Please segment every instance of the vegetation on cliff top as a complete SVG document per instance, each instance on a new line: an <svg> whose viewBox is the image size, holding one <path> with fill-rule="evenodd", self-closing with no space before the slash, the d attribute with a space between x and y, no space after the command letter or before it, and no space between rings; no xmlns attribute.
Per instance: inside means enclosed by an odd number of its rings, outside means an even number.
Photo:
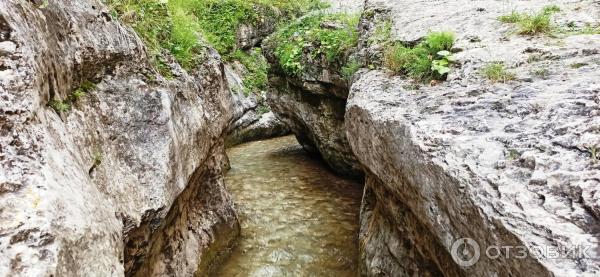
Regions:
<svg viewBox="0 0 600 277"><path fill-rule="evenodd" d="M432 32L420 43L414 47L410 47L399 42L393 44L387 47L384 54L384 65L393 72L401 74L405 74L418 81L443 80L450 70L450 64L453 60L450 51L454 43L455 37L453 33L449 32Z"/></svg>
<svg viewBox="0 0 600 277"><path fill-rule="evenodd" d="M342 67L346 62L349 50L356 46L358 41L357 25L359 19L358 15L316 13L305 17L284 27L277 31L273 38L275 46L275 56L279 59L279 64L286 73L292 75L298 75L305 69L307 60L305 55L311 55L310 60L318 60L323 57L330 63L337 63Z"/></svg>
<svg viewBox="0 0 600 277"><path fill-rule="evenodd" d="M268 78L267 72L269 68L269 64L263 55L260 48L253 48L252 50L245 52L237 49L232 55L233 59L238 60L248 71L245 75L243 80L244 94L255 93L267 90Z"/></svg>
<svg viewBox="0 0 600 277"><path fill-rule="evenodd" d="M178 63L185 69L189 70L198 64L202 59L203 47L201 37L207 43L213 46L226 60L241 56L236 51L236 38L237 30L241 24L257 25L264 21L266 17L273 17L278 21L298 16L310 10L323 7L323 3L319 0L298 0L294 1L280 0L127 0L106 0L113 11L113 16L132 26L147 46L150 57L154 65L162 75L167 77L171 76L164 53L166 51L174 56Z"/></svg>

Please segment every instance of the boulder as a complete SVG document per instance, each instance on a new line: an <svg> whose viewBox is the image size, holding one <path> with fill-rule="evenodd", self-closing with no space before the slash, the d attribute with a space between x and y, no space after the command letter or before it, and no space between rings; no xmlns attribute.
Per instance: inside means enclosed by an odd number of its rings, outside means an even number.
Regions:
<svg viewBox="0 0 600 277"><path fill-rule="evenodd" d="M385 70L364 70L355 77L346 109L345 126L350 146L366 172L366 184L361 215L361 275L370 276L595 276L600 274L599 252L600 211L598 190L600 184L598 152L600 136L600 35L563 33L556 37L541 35L533 36L517 35L514 25L501 23L497 18L514 10L536 12L546 5L546 1L517 2L510 6L498 1L439 1L432 5L413 1L367 0L363 20L385 14L392 23L392 38L407 43L418 41L430 31L453 31L458 38L453 50L456 61L447 81L432 85L424 84L415 89L413 81L401 76L392 76ZM554 24L594 20L597 25L600 7L590 1L552 1L562 10L552 17ZM493 83L482 74L482 67L500 60L516 75L513 81ZM362 36L372 34L374 24L362 22ZM376 57L373 45L360 49L365 57Z"/></svg>

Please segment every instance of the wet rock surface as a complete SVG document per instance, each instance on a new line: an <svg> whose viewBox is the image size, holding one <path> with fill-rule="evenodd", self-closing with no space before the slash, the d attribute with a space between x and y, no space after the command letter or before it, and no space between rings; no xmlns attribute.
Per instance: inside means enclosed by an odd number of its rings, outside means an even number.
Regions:
<svg viewBox="0 0 600 277"><path fill-rule="evenodd" d="M392 23L393 38L407 42L418 40L429 31L450 30L457 34L456 53L457 62L446 81L435 86L423 85L416 89L410 80L381 71L362 71L355 79L348 101L345 124L349 141L354 153L366 170L367 186L361 214L361 274L371 276L594 276L600 272L598 235L600 223L598 215L599 164L595 150L600 142L600 74L600 35L523 36L515 34L513 26L498 22L497 17L513 11L537 11L549 3L542 1L517 2L509 7L498 1L440 1L433 5L420 1L367 1L365 15L387 14ZM599 21L600 7L592 1L555 1L562 11L555 15L555 23ZM473 266L462 266L452 258L452 245L458 238L473 238L481 247L481 258ZM492 83L481 74L481 68L491 61L503 61L516 75L516 80L505 83ZM530 254L523 258L512 255L490 258L483 251L489 246L526 247ZM377 57L377 46L360 49L364 57ZM569 256L565 250L586 246L587 252ZM561 258L557 259L547 251L556 246ZM363 22L363 34L368 36L370 23ZM542 77L535 73L541 67L548 72Z"/></svg>
<svg viewBox="0 0 600 277"><path fill-rule="evenodd" d="M216 253L226 253L239 228L233 205L223 186L221 169L224 138L227 126L232 117L232 103L219 56L209 48L204 63L188 74L172 63L175 79L168 80L156 75L149 67L143 45L131 29L124 27L110 17L108 10L98 1L52 2L46 6L40 1L1 1L0 9L0 124L0 276L93 276L154 275L189 276L196 272L207 273L220 258ZM51 99L65 99L85 81L96 83L95 87L65 111L57 112L47 105Z"/></svg>

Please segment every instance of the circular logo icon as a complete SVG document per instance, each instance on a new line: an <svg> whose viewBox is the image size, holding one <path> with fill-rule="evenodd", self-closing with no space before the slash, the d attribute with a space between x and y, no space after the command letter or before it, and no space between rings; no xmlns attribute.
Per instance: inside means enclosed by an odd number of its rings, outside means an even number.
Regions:
<svg viewBox="0 0 600 277"><path fill-rule="evenodd" d="M459 265L463 267L468 267L474 265L479 260L480 256L480 248L478 243L474 240L470 238L461 238L452 243L451 253L453 260Z"/></svg>

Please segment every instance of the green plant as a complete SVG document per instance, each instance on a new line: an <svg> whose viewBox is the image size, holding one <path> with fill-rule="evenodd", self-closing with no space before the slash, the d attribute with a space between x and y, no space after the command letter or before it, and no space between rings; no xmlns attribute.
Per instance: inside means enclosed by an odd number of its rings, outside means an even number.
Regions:
<svg viewBox="0 0 600 277"><path fill-rule="evenodd" d="M342 67L341 72L343 78L347 80L348 80L359 70L361 66L360 63L355 60L350 60L346 65Z"/></svg>
<svg viewBox="0 0 600 277"><path fill-rule="evenodd" d="M500 16L498 20L504 23L516 23L518 26L518 33L524 35L549 34L552 32L553 28L551 21L551 16L555 13L560 11L560 7L553 5L544 7L541 11L533 14L521 13L514 11L507 15Z"/></svg>
<svg viewBox="0 0 600 277"><path fill-rule="evenodd" d="M305 49L309 50L310 54L315 60L323 56L329 63L343 63L349 50L357 45L358 39L358 34L356 28L358 21L358 15L316 13L302 18L278 30L273 37L273 42L275 45L275 55L279 60L279 64L286 73L292 75L297 75L301 73L305 66L303 63L303 57ZM329 27L323 24L331 21L337 27Z"/></svg>
<svg viewBox="0 0 600 277"><path fill-rule="evenodd" d="M57 112L57 113L61 113L69 111L75 103L96 87L96 85L88 80L84 80L79 87L69 94L67 98L63 100L57 99L53 99L47 104Z"/></svg>
<svg viewBox="0 0 600 277"><path fill-rule="evenodd" d="M386 20L377 23L374 31L372 35L367 40L369 44L375 44L385 42L387 42L391 40L392 28L392 21L390 20Z"/></svg>
<svg viewBox="0 0 600 277"><path fill-rule="evenodd" d="M450 64L454 61L449 50L452 48L454 41L454 34L449 32L434 32L428 34L424 40L416 46L411 48L399 43L387 47L384 53L384 65L393 72L407 75L418 81L443 80L450 71Z"/></svg>
<svg viewBox="0 0 600 277"><path fill-rule="evenodd" d="M552 27L550 21L550 14L544 12L534 15L526 16L521 20L517 23L519 27L518 33L520 34L533 35L542 33L547 34L552 31Z"/></svg>
<svg viewBox="0 0 600 277"><path fill-rule="evenodd" d="M574 63L569 66L572 68L577 69L588 65L587 63Z"/></svg>
<svg viewBox="0 0 600 277"><path fill-rule="evenodd" d="M542 12L542 13L550 15L551 14L556 13L561 11L560 7L559 7L555 5L551 5L543 7Z"/></svg>
<svg viewBox="0 0 600 277"><path fill-rule="evenodd" d="M497 19L500 21L504 23L516 23L520 21L522 19L523 15L523 14L520 13L513 10L510 14L501 16Z"/></svg>
<svg viewBox="0 0 600 277"><path fill-rule="evenodd" d="M546 78L551 73L545 68L538 68L531 71L532 76L533 75L540 78Z"/></svg>
<svg viewBox="0 0 600 277"><path fill-rule="evenodd" d="M271 111L269 106L262 104L261 104L257 107L256 111L258 115L261 115L267 113Z"/></svg>
<svg viewBox="0 0 600 277"><path fill-rule="evenodd" d="M57 99L52 99L48 104L50 107L54 109L57 113L61 113L69 111L71 109L71 105L67 102Z"/></svg>
<svg viewBox="0 0 600 277"><path fill-rule="evenodd" d="M267 89L268 81L268 77L267 73L269 68L269 65L263 55L262 57L261 48L255 48L245 52L237 49L232 55L232 58L239 61L245 66L248 71L244 76L243 82L244 88L244 94L254 93L256 94Z"/></svg>
<svg viewBox="0 0 600 277"><path fill-rule="evenodd" d="M506 82L510 80L514 80L517 76L515 74L505 69L505 65L501 62L495 62L487 65L482 69L482 72L485 77L493 82Z"/></svg>
<svg viewBox="0 0 600 277"><path fill-rule="evenodd" d="M95 167L99 166L102 162L103 156L101 152L100 151L96 151L93 156L93 167Z"/></svg>
<svg viewBox="0 0 600 277"><path fill-rule="evenodd" d="M449 51L452 47L454 43L455 39L454 33L450 32L430 32L425 39L424 43L427 49L430 54L435 54L439 52L444 50Z"/></svg>
<svg viewBox="0 0 600 277"><path fill-rule="evenodd" d="M591 25L587 24L576 34L587 34L589 35L600 34L600 26L592 27Z"/></svg>
<svg viewBox="0 0 600 277"><path fill-rule="evenodd" d="M515 159L519 158L520 154L517 150L513 149L509 149L508 152L508 159L511 160L517 160Z"/></svg>
<svg viewBox="0 0 600 277"><path fill-rule="evenodd" d="M600 160L600 148L597 147L593 145L588 145L590 146L585 146L585 149L590 153L590 157L592 160L592 162L598 162L596 161Z"/></svg>
<svg viewBox="0 0 600 277"><path fill-rule="evenodd" d="M74 103L78 101L88 93L95 88L95 84L87 80L86 80L84 81L83 81L79 88L78 88L71 93L67 99L70 103Z"/></svg>
<svg viewBox="0 0 600 277"><path fill-rule="evenodd" d="M438 76L443 76L451 71L450 66L449 68L450 63L454 61L454 59L449 51L445 50L444 50L437 52L438 59L432 61L432 68L431 66L432 71L436 72Z"/></svg>

